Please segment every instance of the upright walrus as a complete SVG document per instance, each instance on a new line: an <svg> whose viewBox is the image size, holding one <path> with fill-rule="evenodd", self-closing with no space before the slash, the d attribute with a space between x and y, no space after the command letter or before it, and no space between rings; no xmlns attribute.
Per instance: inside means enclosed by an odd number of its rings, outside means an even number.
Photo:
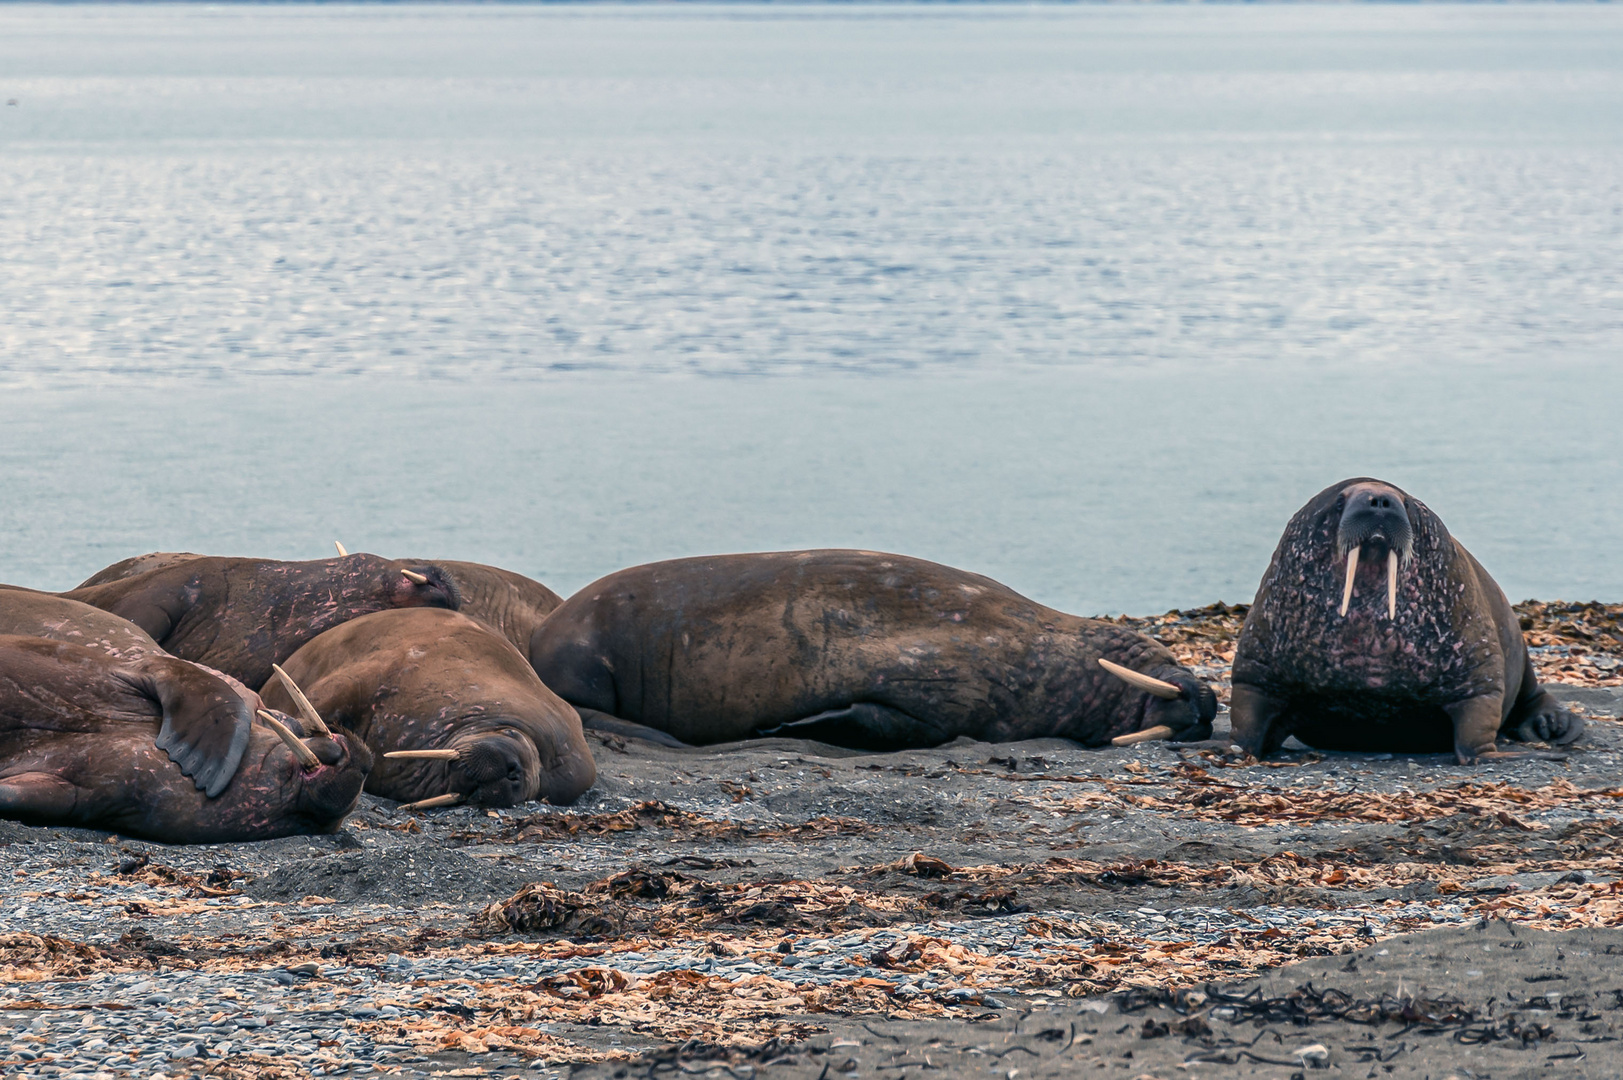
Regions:
<svg viewBox="0 0 1623 1080"><path fill-rule="evenodd" d="M171 654L219 669L251 687L262 686L272 674L272 668L318 634L350 619L381 610L406 607L458 608L461 598L443 570L430 563L419 564L358 553L346 557L300 562L228 557L183 557L134 574L60 594L131 620Z"/></svg>
<svg viewBox="0 0 1623 1080"><path fill-rule="evenodd" d="M1453 750L1462 765L1494 752L1497 737L1565 744L1577 739L1584 725L1538 685L1516 615L1495 581L1425 505L1389 483L1357 477L1321 491L1290 519L1242 628L1233 669L1233 740L1258 757L1274 752L1289 735L1322 749L1427 753Z"/></svg>
<svg viewBox="0 0 1623 1080"><path fill-rule="evenodd" d="M597 773L576 712L543 684L521 653L491 627L456 612L427 608L381 612L361 617L321 634L289 658L284 669L304 691L316 712L363 738L380 758L367 783L367 792L396 800L445 805L463 801L503 807L539 798L558 806L570 803L591 786ZM261 691L269 704L289 710L299 703L284 685L271 683Z"/></svg>
<svg viewBox="0 0 1623 1080"><path fill-rule="evenodd" d="M1206 738L1217 706L1214 693L1158 643L1118 626L1051 610L988 578L915 558L862 551L812 550L681 559L622 570L583 588L548 617L531 640L530 660L545 683L579 710L589 726L652 728L687 743L708 744L770 734L794 735L868 750L934 746L963 735L988 742L1062 736L1093 747L1130 733L1165 728L1173 738Z"/></svg>
<svg viewBox="0 0 1623 1080"><path fill-rule="evenodd" d="M161 655L122 660L98 646L0 634L0 816L34 824L100 828L167 843L211 843L260 839L334 829L357 801L371 757L367 748L341 733L299 731L301 721L265 711L259 697L194 664ZM183 773L189 755L163 750L165 733L201 725L233 736L229 771Z"/></svg>

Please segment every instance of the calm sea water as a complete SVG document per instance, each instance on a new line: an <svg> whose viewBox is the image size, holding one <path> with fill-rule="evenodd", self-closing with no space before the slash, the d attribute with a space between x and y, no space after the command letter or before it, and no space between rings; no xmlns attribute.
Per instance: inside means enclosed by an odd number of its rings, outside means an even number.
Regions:
<svg viewBox="0 0 1623 1080"><path fill-rule="evenodd" d="M1515 596L1623 597L1617 405L1623 393L1623 10L1614 6L1232 7L533 7L39 6L0 4L0 124L0 581L61 588L122 555L163 547L314 558L337 536L353 549L491 559L570 590L617 566L684 553L837 544L902 550L982 570L1070 611L1148 610L1250 596L1287 514L1327 482L1367 471L1406 485L1441 513Z"/></svg>

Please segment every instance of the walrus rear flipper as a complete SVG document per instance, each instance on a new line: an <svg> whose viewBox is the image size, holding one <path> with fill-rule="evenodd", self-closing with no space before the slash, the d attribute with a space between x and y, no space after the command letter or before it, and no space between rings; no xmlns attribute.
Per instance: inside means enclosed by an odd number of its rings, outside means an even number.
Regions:
<svg viewBox="0 0 1623 1080"><path fill-rule="evenodd" d="M605 732L629 738L634 738L665 746L686 748L691 745L655 728L629 721L592 709L576 707L584 729Z"/></svg>
<svg viewBox="0 0 1623 1080"><path fill-rule="evenodd" d="M0 778L0 817L30 823L39 822L60 823L67 819L77 804L77 789L71 784L52 774L33 772Z"/></svg>
<svg viewBox="0 0 1623 1080"><path fill-rule="evenodd" d="M155 743L210 799L220 795L235 774L250 740L253 714L249 704L230 684L199 666L168 657L153 657L142 662L132 674L135 687L158 703L162 712L162 725Z"/></svg>
<svg viewBox="0 0 1623 1080"><path fill-rule="evenodd" d="M889 706L860 702L843 709L832 710L769 728L756 729L755 736L805 738L853 749L880 751L933 747L947 740L938 728Z"/></svg>
<svg viewBox="0 0 1623 1080"><path fill-rule="evenodd" d="M1564 746L1575 742L1584 731L1585 722L1583 718L1565 708L1539 684L1530 656L1523 659L1523 670L1518 697L1501 730L1501 734L1521 742L1543 742L1553 746Z"/></svg>

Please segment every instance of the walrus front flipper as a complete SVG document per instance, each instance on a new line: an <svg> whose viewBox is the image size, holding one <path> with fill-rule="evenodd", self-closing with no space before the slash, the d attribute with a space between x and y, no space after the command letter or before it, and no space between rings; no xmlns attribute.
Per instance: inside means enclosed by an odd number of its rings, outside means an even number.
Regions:
<svg viewBox="0 0 1623 1080"><path fill-rule="evenodd" d="M1462 765L1474 764L1480 755L1496 752L1496 739L1503 717L1503 694L1496 693L1476 696L1443 707L1453 722L1455 751L1458 763Z"/></svg>
<svg viewBox="0 0 1623 1080"><path fill-rule="evenodd" d="M1245 684L1234 683L1231 694L1230 714L1232 728L1231 739L1248 753L1260 760L1277 751L1290 733L1281 722L1286 710L1285 703Z"/></svg>
<svg viewBox="0 0 1623 1080"><path fill-rule="evenodd" d="M31 772L0 778L0 817L21 821L26 824L37 823L59 824L67 822L77 803L77 789L71 784L57 776L47 773Z"/></svg>
<svg viewBox="0 0 1623 1080"><path fill-rule="evenodd" d="M754 732L757 736L805 738L853 749L881 751L933 747L947 740L940 728L888 706L860 701L846 708L828 711Z"/></svg>
<svg viewBox="0 0 1623 1080"><path fill-rule="evenodd" d="M249 743L253 716L251 705L229 683L199 666L169 657L152 657L125 674L135 687L161 706L162 724L155 743L210 799L220 795L234 776Z"/></svg>
<svg viewBox="0 0 1623 1080"><path fill-rule="evenodd" d="M576 706L576 710L580 715L583 729L601 731L629 738L634 738L665 746L684 748L691 746L666 732L644 725L629 721L595 710Z"/></svg>

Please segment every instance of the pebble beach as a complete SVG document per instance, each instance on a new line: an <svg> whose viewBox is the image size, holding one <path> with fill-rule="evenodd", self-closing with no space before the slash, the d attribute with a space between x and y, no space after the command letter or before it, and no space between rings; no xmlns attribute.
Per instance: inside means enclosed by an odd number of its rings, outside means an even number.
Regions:
<svg viewBox="0 0 1623 1080"><path fill-rule="evenodd" d="M1522 605L1536 661L1591 726L1575 748L1463 770L1449 758L1315 753L1302 747L1262 764L1223 747L1224 716L1211 743L1088 750L1054 739L869 755L782 738L683 750L594 735L600 781L577 805L408 812L368 795L338 833L249 844L167 847L89 831L0 824L0 1059L9 1075L37 1077L610 1076L668 1071L779 1075L897 1075L921 1046L968 1075L1000 1044L1059 1071L1098 1058L1138 1075L1282 1075L1313 1066L1292 1051L1321 1043L1349 1076L1358 1038L1416 1028L1414 1001L1456 1001L1405 1054L1415 1069L1462 1030L1482 1054L1510 1055L1482 1076L1553 1067L1605 1071L1622 996L1588 1003L1578 976L1507 975L1456 942L1459 964L1427 971L1423 943L1446 934L1604 935L1623 923L1619 756L1623 751L1623 688L1616 677L1616 607ZM1351 957L1393 967L1385 1018L1372 1024L1329 1015L1284 1029L1270 1051L1257 1049L1257 1010L1221 1004L1312 965L1338 964L1318 992L1351 980ZM1239 615L1222 606L1137 621L1221 682ZM1380 1015L1381 996L1356 987L1346 993ZM1041 1031L1073 1031L1066 1057Z"/></svg>

